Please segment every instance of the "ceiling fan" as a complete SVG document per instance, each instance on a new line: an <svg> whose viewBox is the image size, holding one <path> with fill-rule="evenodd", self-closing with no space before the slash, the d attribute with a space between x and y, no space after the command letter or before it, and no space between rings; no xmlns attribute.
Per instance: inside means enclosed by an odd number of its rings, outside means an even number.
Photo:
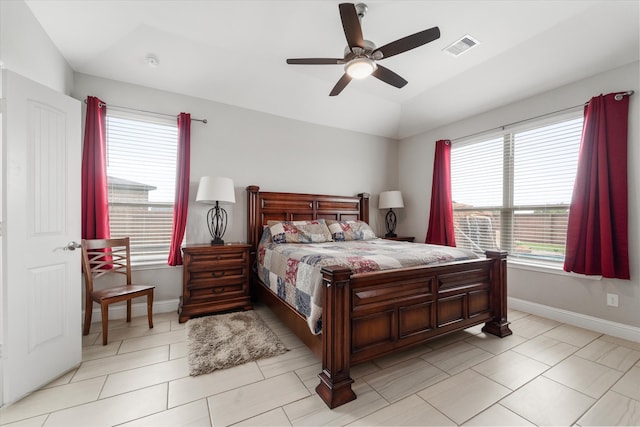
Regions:
<svg viewBox="0 0 640 427"><path fill-rule="evenodd" d="M340 3L339 8L342 24L348 45L345 49L343 58L311 58L287 59L287 64L308 65L345 64L345 72L333 88L329 95L336 96L342 91L353 78L364 78L371 75L386 83L398 88L404 87L408 82L393 71L377 63L377 61L399 54L426 44L439 38L440 34L439 28L435 27L413 34L389 43L381 47L377 48L373 42L363 39L360 19L366 14L367 8L366 4Z"/></svg>

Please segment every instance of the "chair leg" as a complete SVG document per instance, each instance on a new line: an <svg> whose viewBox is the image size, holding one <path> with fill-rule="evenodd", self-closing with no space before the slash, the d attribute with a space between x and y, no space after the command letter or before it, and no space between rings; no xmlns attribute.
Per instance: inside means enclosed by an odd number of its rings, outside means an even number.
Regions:
<svg viewBox="0 0 640 427"><path fill-rule="evenodd" d="M104 303L101 303L102 324L103 344L103 345L107 345L108 335L108 304Z"/></svg>
<svg viewBox="0 0 640 427"><path fill-rule="evenodd" d="M148 318L149 328L153 328L152 311L153 299L153 295L154 294L150 293L147 296L147 306Z"/></svg>
<svg viewBox="0 0 640 427"><path fill-rule="evenodd" d="M126 301L127 311L127 315L126 320L128 323L131 322L131 309L132 301L133 300L129 299Z"/></svg>
<svg viewBox="0 0 640 427"><path fill-rule="evenodd" d="M89 334L90 330L92 315L93 302L90 296L87 296L86 299L85 308L85 312L83 330L83 335L86 335L85 336Z"/></svg>

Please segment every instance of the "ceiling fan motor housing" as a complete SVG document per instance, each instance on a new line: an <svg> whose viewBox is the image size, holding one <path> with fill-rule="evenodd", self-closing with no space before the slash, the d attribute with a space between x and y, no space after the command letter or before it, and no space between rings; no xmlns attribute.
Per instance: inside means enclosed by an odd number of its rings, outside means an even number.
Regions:
<svg viewBox="0 0 640 427"><path fill-rule="evenodd" d="M376 48L376 46L373 42L368 40L364 40L364 48L354 47L352 48L347 45L344 49L344 55L345 59L352 53L357 56L363 56L372 58L377 59L378 58L373 58L373 52Z"/></svg>

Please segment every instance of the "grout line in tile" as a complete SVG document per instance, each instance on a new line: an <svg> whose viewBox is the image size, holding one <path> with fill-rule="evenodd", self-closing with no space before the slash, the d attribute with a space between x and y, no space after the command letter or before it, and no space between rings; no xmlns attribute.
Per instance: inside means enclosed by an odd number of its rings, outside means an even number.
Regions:
<svg viewBox="0 0 640 427"><path fill-rule="evenodd" d="M521 385L517 388L511 391L491 406L500 404L499 402L505 398L509 396L536 379L544 376L544 378L552 381L586 396L585 394L573 388L545 376L546 373L555 366L556 366L572 356L581 349L590 344L594 341L604 336L601 334L586 343L582 345L576 346L577 350L558 361L553 365L544 364L547 365L547 369L546 369L525 383ZM595 361L590 361L592 362L608 368L613 369L623 374L617 381L610 386L600 398L594 400L593 404L589 406L586 410L573 421L573 425L577 425L577 421L581 418L597 404L602 398L606 393L610 392L615 385L620 381L633 367L638 366L638 363L632 364L632 366L624 371L620 371L616 369L607 366ZM514 334L519 336L524 339L523 343L528 342L535 338L545 334L555 329L560 327L566 323L559 323L559 324L550 329L544 331L528 338L527 337L523 337L518 334L514 330ZM142 337L132 337L120 341L115 355L101 357L94 359L90 360L96 360L104 358L108 358L131 353L131 352L124 353L120 353L124 340L140 338ZM136 366L136 368L126 369L122 371L115 372L105 375L105 379L102 384L100 391L100 395L104 389L107 380L110 375L120 372L125 372L131 370L141 368ZM208 402L208 397L214 396L219 393L214 393L216 394L208 395L195 400L205 399L207 403L207 407L209 418L209 422L211 422L211 408ZM169 403L168 398L169 400L169 389L170 381L163 382L167 388L165 407L168 409L174 409L172 408L168 408ZM386 369L390 366L397 365L395 364L408 361L421 358L417 355L408 359L402 360L385 367ZM257 366L263 378L262 380L257 380L247 384L242 385L244 386L261 381L265 379L264 373L258 364ZM503 408L505 408L509 411L530 422L526 417L511 410L511 409L507 408L502 405L499 405ZM468 422L472 418L478 416L489 409L487 408L473 416L464 422ZM140 350L146 350L157 347L168 346L166 343L162 345L147 347ZM94 343L99 341L102 333L97 333L93 341ZM293 424L286 411L283 410L286 418L290 424ZM392 403L387 401L384 397L380 396L381 402L387 402L387 406ZM531 316L530 314L526 314L526 315L517 319L518 320L522 320L527 318ZM470 369L485 361L476 362L473 366L470 366L466 369ZM44 422L46 424L47 419L50 417L53 412L45 414L46 418ZM78 372L77 368L71 377L70 382L71 382ZM484 350L483 348L479 346L472 343L467 343L479 349ZM294 370L290 372L294 372L299 380L302 382L302 378L300 378L300 375ZM434 409L443 415L446 419L450 419L448 417L436 408L434 407ZM529 359L536 360L524 354L518 353L518 354ZM185 405L192 402L193 401L186 402L173 408L176 408ZM479 372L476 372L481 375L485 378L492 381L489 377ZM141 367L147 366L151 366L158 363L164 363L162 362L155 362ZM358 379L358 381L362 381L366 383L368 387L372 386L363 379ZM269 323L273 319L269 319L266 315L265 322ZM431 386L437 384L441 381L443 381L447 378L443 378L443 379L435 383L430 385ZM453 344L462 340L457 340L447 344L449 345ZM83 348L88 347L95 344L87 343L88 345L83 346ZM372 361L378 369L382 369L381 367L375 364L375 361ZM308 398L308 396L295 400L297 401ZM378 391L372 387L373 391L379 395ZM383 408L376 408L372 413ZM176 332L170 328L168 332ZM570 344L561 340L557 340L566 344ZM621 347L630 348L621 344L616 344L623 346ZM263 412L262 414L254 415L255 416L262 415L267 412ZM425 403L433 407L432 405L425 401ZM281 326L280 321L276 325ZM498 355L492 354L492 358ZM424 361L428 364L433 366L431 363ZM418 391L411 395L417 395ZM588 360L582 356L581 359ZM148 388L146 387L142 387L141 389ZM278 409L276 408L272 408L271 410ZM364 417L371 414L363 415ZM169 318L168 322L170 323L171 321ZM96 400L100 400L99 396ZM79 366L82 366L83 361ZM66 384L60 384L61 386ZM73 406L79 406L78 404ZM277 408L283 408L281 406ZM233 389L238 388L237 386ZM575 357L580 357L579 355ZM229 391L228 389L224 391ZM311 395L314 394L310 392ZM589 397L593 399L590 395ZM421 398L423 401L425 400ZM447 377L450 378L451 376Z"/></svg>
<svg viewBox="0 0 640 427"><path fill-rule="evenodd" d="M417 392L413 394L423 401L432 408L439 413L448 420L450 420L453 424L458 425L457 423L450 418L439 409L431 404L420 396L419 393L420 392ZM437 384L436 382L434 385Z"/></svg>

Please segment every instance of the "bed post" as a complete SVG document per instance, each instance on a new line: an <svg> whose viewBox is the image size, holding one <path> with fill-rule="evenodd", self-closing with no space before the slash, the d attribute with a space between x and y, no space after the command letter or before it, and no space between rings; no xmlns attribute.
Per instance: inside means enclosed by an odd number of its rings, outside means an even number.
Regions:
<svg viewBox="0 0 640 427"><path fill-rule="evenodd" d="M513 334L508 325L510 323L507 319L507 252L503 251L486 251L487 258L494 260L491 273L492 289L492 297L493 319L485 324L481 331L495 335L501 338Z"/></svg>
<svg viewBox="0 0 640 427"><path fill-rule="evenodd" d="M260 219L256 219L258 206L258 202L259 186L251 185L246 188L247 194L247 238L247 242L252 245L252 249L255 251L258 245L258 232L261 224L255 223Z"/></svg>
<svg viewBox="0 0 640 427"><path fill-rule="evenodd" d="M350 376L351 335L350 312L350 276L352 272L349 268L334 266L322 268L323 283L322 302L323 309L322 316L322 371L319 375L320 383L315 390L329 408L334 408L355 399L356 396L351 387L353 380Z"/></svg>
<svg viewBox="0 0 640 427"><path fill-rule="evenodd" d="M259 235L258 233L261 228L259 223L256 223L261 219L257 219L258 205L259 186L252 185L246 188L247 194L247 241L251 246L249 253L250 263L250 269L249 273L250 279L250 294L252 299L256 299L257 274L255 272L253 266L256 265L257 248L259 241Z"/></svg>
<svg viewBox="0 0 640 427"><path fill-rule="evenodd" d="M369 225L369 202L370 194L368 193L359 193L358 196L360 199L360 220L365 222Z"/></svg>

